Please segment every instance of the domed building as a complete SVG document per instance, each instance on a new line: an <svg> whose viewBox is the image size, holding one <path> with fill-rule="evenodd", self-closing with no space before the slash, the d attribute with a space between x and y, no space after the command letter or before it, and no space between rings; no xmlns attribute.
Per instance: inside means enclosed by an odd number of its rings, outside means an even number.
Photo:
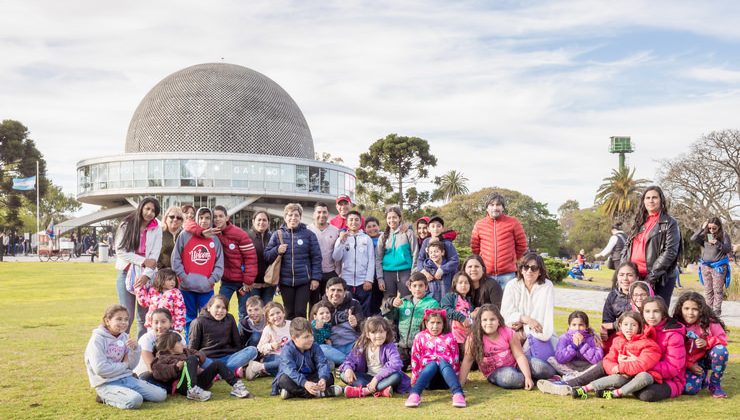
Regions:
<svg viewBox="0 0 740 420"><path fill-rule="evenodd" d="M164 209L172 205L192 204L196 207L222 205L228 209L235 224L247 229L253 210L262 209L277 217L281 217L284 205L289 202L298 202L309 208L317 201L332 202L337 195L346 194L353 198L355 193L355 171L343 166L314 160L314 147L310 130L301 111L293 99L275 82L259 72L237 65L222 63L209 63L188 67L166 77L149 91L136 109L130 122L123 154L83 160L77 163L78 201L104 206L105 210L76 220L63 223L67 229L127 214L143 196L156 196Z"/></svg>

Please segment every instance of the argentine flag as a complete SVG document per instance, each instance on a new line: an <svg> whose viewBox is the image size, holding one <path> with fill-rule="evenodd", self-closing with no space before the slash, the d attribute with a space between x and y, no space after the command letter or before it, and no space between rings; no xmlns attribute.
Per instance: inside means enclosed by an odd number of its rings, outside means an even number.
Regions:
<svg viewBox="0 0 740 420"><path fill-rule="evenodd" d="M17 190L22 190L26 191L35 189L36 180L36 176L26 178L13 178L13 184L12 189Z"/></svg>

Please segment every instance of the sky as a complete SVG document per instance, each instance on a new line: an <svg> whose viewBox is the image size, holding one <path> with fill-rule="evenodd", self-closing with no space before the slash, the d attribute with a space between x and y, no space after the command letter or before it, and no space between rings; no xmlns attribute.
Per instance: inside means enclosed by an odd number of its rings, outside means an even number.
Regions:
<svg viewBox="0 0 740 420"><path fill-rule="evenodd" d="M617 165L617 156L608 153L609 136L631 136L637 150L626 159L639 177L655 180L660 161L687 152L690 144L713 130L737 128L740 103L740 2L728 1L366 1L125 1L0 1L0 119L15 119L27 126L48 164L48 176L68 194L76 194L75 171L78 160L123 153L129 121L140 101L154 85L169 74L198 63L219 62L238 64L261 72L282 86L300 106L311 130L316 151L339 156L353 169L372 143L390 133L426 138L439 162L432 176L458 169L468 178L470 192L494 185L519 191L547 204L553 214L567 199L576 199L582 208L592 206L596 189ZM96 207L85 206L83 214Z"/></svg>

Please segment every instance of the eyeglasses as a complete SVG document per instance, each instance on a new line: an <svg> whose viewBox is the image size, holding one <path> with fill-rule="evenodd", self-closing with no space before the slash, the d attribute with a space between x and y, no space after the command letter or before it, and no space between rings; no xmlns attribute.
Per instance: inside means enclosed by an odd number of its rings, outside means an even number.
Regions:
<svg viewBox="0 0 740 420"><path fill-rule="evenodd" d="M170 220L174 220L176 219L182 221L183 219L183 217L179 216L169 215L168 218Z"/></svg>
<svg viewBox="0 0 740 420"><path fill-rule="evenodd" d="M521 267L522 272L530 271L533 272L537 272L540 270L539 266L535 265L525 265Z"/></svg>

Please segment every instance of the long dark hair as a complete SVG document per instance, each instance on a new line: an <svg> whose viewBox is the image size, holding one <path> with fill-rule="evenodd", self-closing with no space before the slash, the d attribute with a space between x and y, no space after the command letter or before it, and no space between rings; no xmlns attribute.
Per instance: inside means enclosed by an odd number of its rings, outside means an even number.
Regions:
<svg viewBox="0 0 740 420"><path fill-rule="evenodd" d="M480 280L478 280L482 283L485 279L486 280L487 275L487 271L485 263L480 255L474 254L469 255L464 261L462 265L462 271L465 271L466 266L469 261L474 260L478 261L482 268L482 276Z"/></svg>
<svg viewBox="0 0 740 420"><path fill-rule="evenodd" d="M707 305L705 298L697 292L690 291L682 294L679 297L674 308L673 319L687 326L688 324L683 317L682 308L683 304L688 301L691 301L695 303L699 306L699 320L698 322L702 330L706 333L708 330L711 323L717 323L726 331L726 326L722 320L718 317L716 315L709 305Z"/></svg>
<svg viewBox="0 0 740 420"><path fill-rule="evenodd" d="M706 224L713 224L717 226L718 228L717 232L714 234L716 239L721 242L724 242L724 233L722 224L721 220L717 217L712 217L708 219L708 223ZM708 227L707 226L706 231L708 231Z"/></svg>
<svg viewBox="0 0 740 420"><path fill-rule="evenodd" d="M383 329L386 333L386 338L384 344L392 343L394 340L394 329L391 322L378 315L366 319L363 324L362 331L354 346L358 350L360 354L364 353L366 348L370 345L370 340L367 336L368 333L376 332Z"/></svg>
<svg viewBox="0 0 740 420"><path fill-rule="evenodd" d="M528 261L535 261L539 269L538 277L536 281L540 284L544 284L548 276L544 262L543 258L539 254L530 251L523 255L519 261L517 265L517 280L524 280L522 269Z"/></svg>
<svg viewBox="0 0 740 420"><path fill-rule="evenodd" d="M400 207L396 206L391 206L385 211L386 220L388 215L391 212L396 213L399 217L399 227L402 222L403 222L402 211ZM384 235L383 240L387 240L390 234L390 227L386 221L386 227L384 231Z"/></svg>
<svg viewBox="0 0 740 420"><path fill-rule="evenodd" d="M481 326L482 315L486 312L492 312L498 320L499 324L499 328L505 327L504 319L498 306L494 304L484 304L479 308L472 325L471 332L467 341L465 352L471 351L475 361L480 362L483 358L484 354L483 343L483 337L486 335Z"/></svg>
<svg viewBox="0 0 740 420"><path fill-rule="evenodd" d="M122 246L127 252L135 251L139 248L140 242L140 232L143 219L142 215L143 209L146 204L151 203L154 205L155 214L155 218L157 218L161 211L161 206L157 199L150 197L146 197L140 201L135 211L132 212L122 220L121 225L125 224L126 226L123 232Z"/></svg>
<svg viewBox="0 0 740 420"><path fill-rule="evenodd" d="M635 278L639 280L639 272L636 264L631 261L627 261L618 265L613 274L612 281L612 289L616 289L618 284L618 273L623 267L628 266L632 269L635 274Z"/></svg>
<svg viewBox="0 0 740 420"><path fill-rule="evenodd" d="M634 222L631 229L630 238L634 238L640 231L648 217L648 212L644 204L644 199L647 193L651 191L655 191L659 194L660 202L660 214L668 214L666 204L665 196L662 190L659 186L653 185L647 187L641 196L638 209L635 216Z"/></svg>

